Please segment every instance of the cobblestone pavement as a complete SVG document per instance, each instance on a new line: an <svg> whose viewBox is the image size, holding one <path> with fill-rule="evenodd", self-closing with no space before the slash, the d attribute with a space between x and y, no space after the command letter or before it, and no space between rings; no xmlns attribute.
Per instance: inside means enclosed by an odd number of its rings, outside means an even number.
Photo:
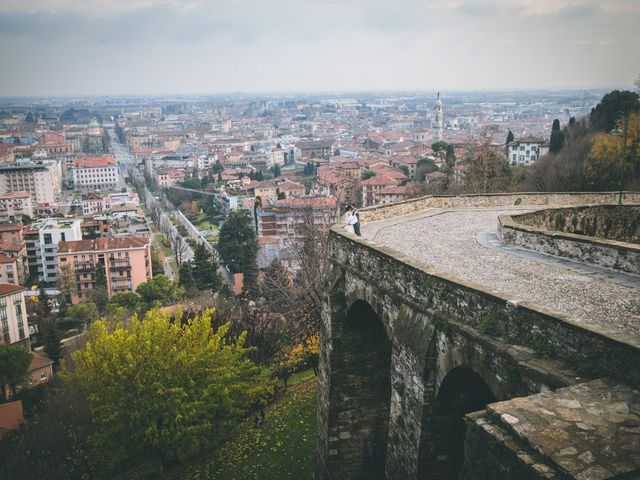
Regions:
<svg viewBox="0 0 640 480"><path fill-rule="evenodd" d="M478 235L496 228L498 215L511 212L518 213L532 208L521 209L511 208L499 209L433 210L411 217L402 217L363 225L363 236L406 255L422 263L492 289L506 293L521 301L535 303L568 315L576 322L593 325L601 329L640 335L640 288L600 276L596 276L569 268L561 263L545 262L482 245L477 240Z"/></svg>

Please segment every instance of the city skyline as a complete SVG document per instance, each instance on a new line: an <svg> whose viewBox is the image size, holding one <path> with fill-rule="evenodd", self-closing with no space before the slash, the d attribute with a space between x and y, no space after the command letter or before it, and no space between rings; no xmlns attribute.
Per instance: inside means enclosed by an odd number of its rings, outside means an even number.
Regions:
<svg viewBox="0 0 640 480"><path fill-rule="evenodd" d="M630 88L638 74L638 66L629 61L640 48L640 36L634 27L640 15L640 4L631 0L534 2L523 0L494 1L486 0L421 2L412 0L393 2L277 0L273 2L241 1L106 1L45 0L25 2L3 0L0 4L0 50L6 71L0 82L0 96L77 95L132 95L315 92L412 91L477 91L585 88Z"/></svg>

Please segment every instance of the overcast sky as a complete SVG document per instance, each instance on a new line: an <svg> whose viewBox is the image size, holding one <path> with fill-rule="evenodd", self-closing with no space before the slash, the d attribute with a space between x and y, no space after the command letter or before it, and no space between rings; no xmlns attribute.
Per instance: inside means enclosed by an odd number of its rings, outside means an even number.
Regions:
<svg viewBox="0 0 640 480"><path fill-rule="evenodd" d="M0 0L0 95L190 93L381 90L409 89L432 90L467 90L630 86L640 73L640 0L193 0Z"/></svg>

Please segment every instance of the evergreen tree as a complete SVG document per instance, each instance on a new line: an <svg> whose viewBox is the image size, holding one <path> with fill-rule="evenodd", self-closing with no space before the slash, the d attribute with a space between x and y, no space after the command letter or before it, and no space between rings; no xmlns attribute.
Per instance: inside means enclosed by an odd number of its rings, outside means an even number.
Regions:
<svg viewBox="0 0 640 480"><path fill-rule="evenodd" d="M50 359L57 364L62 356L62 345L60 336L55 326L55 322L51 319L50 319L44 323L44 336L43 340L45 352Z"/></svg>
<svg viewBox="0 0 640 480"><path fill-rule="evenodd" d="M273 168L272 170L273 172L273 176L276 178L281 176L281 171L280 166L276 164Z"/></svg>
<svg viewBox="0 0 640 480"><path fill-rule="evenodd" d="M257 256L258 248L255 229L249 210L240 209L231 212L229 217L221 227L219 236L218 249L223 263L234 273L242 272L254 263Z"/></svg>
<svg viewBox="0 0 640 480"><path fill-rule="evenodd" d="M549 153L555 153L559 152L562 148L564 144L564 133L560 129L560 124L558 119L555 119L553 123L549 146Z"/></svg>
<svg viewBox="0 0 640 480"><path fill-rule="evenodd" d="M196 289L198 286L194 278L192 262L183 262L180 267L179 272L179 285L187 290Z"/></svg>
<svg viewBox="0 0 640 480"><path fill-rule="evenodd" d="M454 167L456 162L455 151L453 145L449 144L447 146L445 159L448 166L450 167Z"/></svg>
<svg viewBox="0 0 640 480"><path fill-rule="evenodd" d="M510 130L509 129L508 134L506 139L506 143L507 145L515 140L514 135L512 131Z"/></svg>
<svg viewBox="0 0 640 480"><path fill-rule="evenodd" d="M593 130L609 132L615 128L617 119L620 112L631 113L640 111L640 97L636 92L615 90L606 94L598 105L591 111L590 118L590 125Z"/></svg>
<svg viewBox="0 0 640 480"><path fill-rule="evenodd" d="M39 296L38 303L39 301L39 306L40 314L44 317L48 316L51 312L52 308L47 295L44 287L40 287Z"/></svg>
<svg viewBox="0 0 640 480"><path fill-rule="evenodd" d="M198 244L194 249L194 255L192 263L192 273L196 286L202 290L212 290L216 291L220 288L221 280L218 271L219 266L213 254L210 253L203 244Z"/></svg>

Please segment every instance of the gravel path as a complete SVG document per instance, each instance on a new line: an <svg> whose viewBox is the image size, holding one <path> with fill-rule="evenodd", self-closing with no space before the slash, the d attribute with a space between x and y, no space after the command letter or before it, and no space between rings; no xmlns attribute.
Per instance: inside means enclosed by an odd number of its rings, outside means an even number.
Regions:
<svg viewBox="0 0 640 480"><path fill-rule="evenodd" d="M507 293L522 301L536 303L569 315L577 322L595 325L640 336L640 289L622 285L602 278L596 278L556 265L551 265L482 246L476 240L476 234L496 228L497 216L506 213L523 211L511 209L433 211L433 215L415 220L408 217L406 221L400 219L378 222L362 230L365 236L374 237L375 241L413 258L423 263L493 289Z"/></svg>

